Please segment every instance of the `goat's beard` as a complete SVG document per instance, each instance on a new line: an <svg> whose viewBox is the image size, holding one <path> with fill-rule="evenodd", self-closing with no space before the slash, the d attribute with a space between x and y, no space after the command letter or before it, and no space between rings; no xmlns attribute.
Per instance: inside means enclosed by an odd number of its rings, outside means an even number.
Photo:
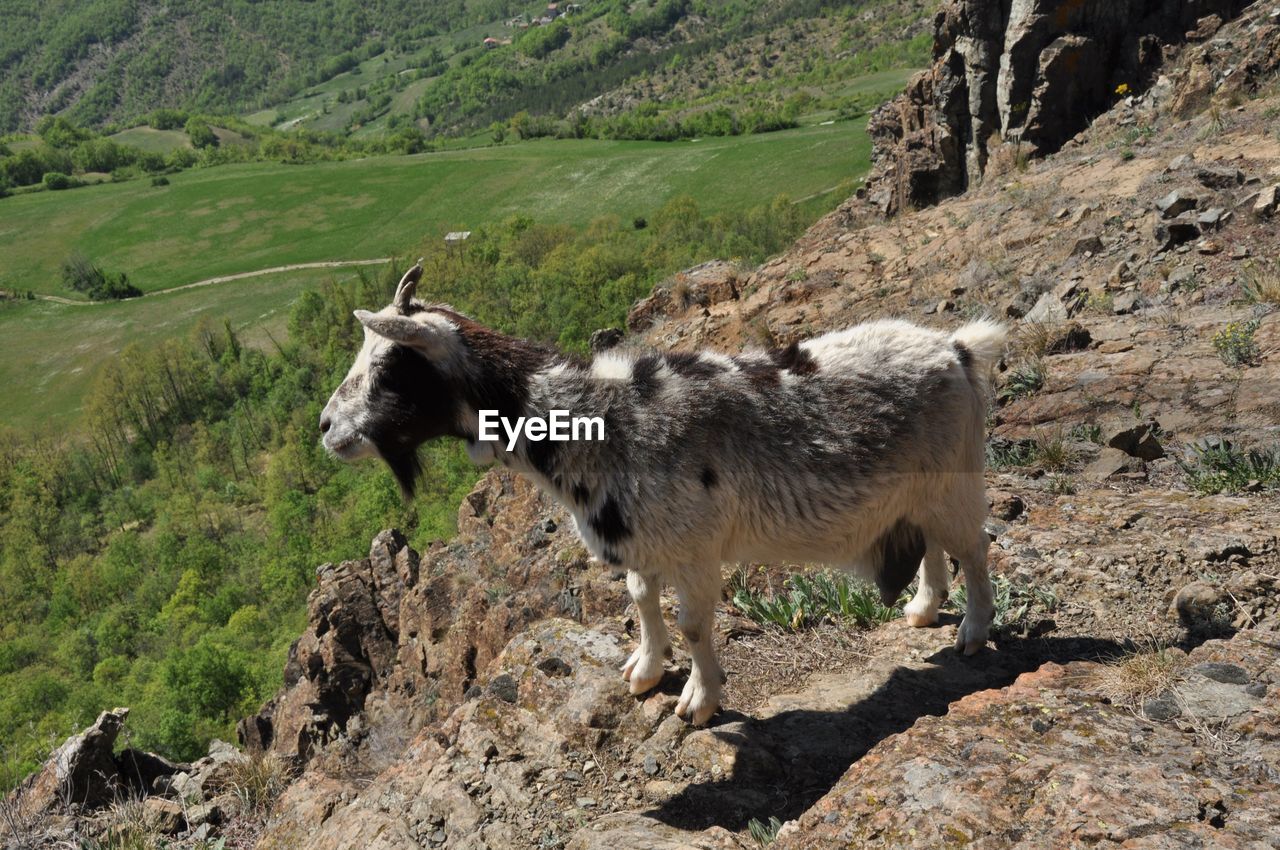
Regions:
<svg viewBox="0 0 1280 850"><path fill-rule="evenodd" d="M403 497L407 500L413 497L416 490L417 482L424 472L420 456L416 448L404 450L399 450L393 453L384 453L383 458L398 483Z"/></svg>

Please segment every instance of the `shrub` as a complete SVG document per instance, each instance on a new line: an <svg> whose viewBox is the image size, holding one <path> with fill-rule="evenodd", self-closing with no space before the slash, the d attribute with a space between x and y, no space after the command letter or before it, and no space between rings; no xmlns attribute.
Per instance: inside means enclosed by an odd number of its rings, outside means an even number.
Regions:
<svg viewBox="0 0 1280 850"><path fill-rule="evenodd" d="M771 816L766 824L753 817L748 824L748 831L751 837L759 846L764 847L774 843L782 826L782 822L775 816Z"/></svg>
<svg viewBox="0 0 1280 850"><path fill-rule="evenodd" d="M212 148L218 146L218 139L207 122L202 119L193 117L186 122L184 129L195 148Z"/></svg>
<svg viewBox="0 0 1280 850"><path fill-rule="evenodd" d="M73 187L73 180L66 174L58 172L48 172L43 175L42 182L46 189L53 190L65 190Z"/></svg>
<svg viewBox="0 0 1280 850"><path fill-rule="evenodd" d="M166 176L157 176L152 178L151 183L152 187L160 187L169 185L171 183Z"/></svg>
<svg viewBox="0 0 1280 850"><path fill-rule="evenodd" d="M109 273L94 265L82 254L75 252L65 259L62 266L62 276L64 285L73 290L85 294L93 301L118 300L141 296L142 292L130 284L125 273Z"/></svg>

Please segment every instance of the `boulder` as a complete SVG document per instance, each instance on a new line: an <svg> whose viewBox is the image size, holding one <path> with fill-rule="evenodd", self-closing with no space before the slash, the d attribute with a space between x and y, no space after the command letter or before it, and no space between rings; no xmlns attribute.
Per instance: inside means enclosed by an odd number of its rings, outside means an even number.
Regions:
<svg viewBox="0 0 1280 850"><path fill-rule="evenodd" d="M1114 428L1106 435L1106 445L1124 452L1128 456L1147 461L1158 460L1166 455L1155 435L1155 423L1145 422L1137 425Z"/></svg>
<svg viewBox="0 0 1280 850"><path fill-rule="evenodd" d="M1174 219L1157 221L1152 232L1159 250L1165 251L1197 238L1200 234L1200 229L1195 217L1188 213Z"/></svg>
<svg viewBox="0 0 1280 850"><path fill-rule="evenodd" d="M149 831L163 835L174 835L186 829L187 823L183 806L177 802L157 797L150 797L143 800L143 819Z"/></svg>
<svg viewBox="0 0 1280 850"><path fill-rule="evenodd" d="M611 349L620 344L623 338L623 332L616 328L602 328L592 332L588 346L593 354Z"/></svg>
<svg viewBox="0 0 1280 850"><path fill-rule="evenodd" d="M912 79L905 92L873 112L867 127L873 143L873 168L866 196L886 214L931 204L979 182L988 169L997 144L1017 145L1020 155L1042 155L1056 151L1087 127L1091 120L1115 102L1118 80L1139 92L1157 80L1166 45L1179 44L1235 17L1246 4L1243 0L1115 0L1105 3L1063 3L1044 0L999 4L981 0L947 0L935 17L932 66ZM1213 69L1204 68L1196 85L1183 82L1176 94L1175 107L1184 116L1206 106L1216 84Z"/></svg>
<svg viewBox="0 0 1280 850"><path fill-rule="evenodd" d="M1196 209L1201 201L1197 195L1184 189L1179 189L1171 192L1157 201L1156 206L1162 217L1168 219L1173 219L1186 212Z"/></svg>
<svg viewBox="0 0 1280 850"><path fill-rule="evenodd" d="M1042 294L1030 311L1022 318L1028 323L1047 325L1058 325L1066 322L1068 318L1067 310L1059 299L1052 293L1047 292Z"/></svg>
<svg viewBox="0 0 1280 850"><path fill-rule="evenodd" d="M1126 472L1136 471L1141 468L1129 455L1119 449L1111 448L1105 448L1100 452L1099 457L1082 470L1082 475L1088 480L1096 482L1102 482Z"/></svg>
<svg viewBox="0 0 1280 850"><path fill-rule="evenodd" d="M113 803L125 790L126 782L120 775L113 753L115 742L129 715L129 708L118 708L101 713L93 724L80 733L72 736L53 752L41 770L24 780L15 793L16 807L28 817L33 818L60 810L67 803L89 809Z"/></svg>
<svg viewBox="0 0 1280 850"><path fill-rule="evenodd" d="M1255 216L1259 218L1269 218L1276 212L1278 203L1277 194L1280 189L1280 185L1273 185L1264 189L1257 194L1252 209Z"/></svg>
<svg viewBox="0 0 1280 850"><path fill-rule="evenodd" d="M1234 167L1215 164L1207 164L1197 168L1195 172L1196 181L1207 188L1219 191L1233 189L1244 184L1245 178L1243 171Z"/></svg>

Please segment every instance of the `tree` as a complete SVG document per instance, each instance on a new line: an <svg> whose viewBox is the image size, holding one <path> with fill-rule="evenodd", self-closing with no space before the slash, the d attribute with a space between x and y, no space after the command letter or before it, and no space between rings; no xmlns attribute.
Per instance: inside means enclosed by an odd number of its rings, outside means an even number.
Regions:
<svg viewBox="0 0 1280 850"><path fill-rule="evenodd" d="M184 129L190 139L193 146L197 148L207 148L218 147L218 138L206 121L195 116L187 120Z"/></svg>

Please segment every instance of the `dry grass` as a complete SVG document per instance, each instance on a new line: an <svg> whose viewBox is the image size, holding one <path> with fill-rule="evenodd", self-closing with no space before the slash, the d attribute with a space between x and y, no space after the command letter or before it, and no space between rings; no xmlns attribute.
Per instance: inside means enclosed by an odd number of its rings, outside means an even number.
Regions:
<svg viewBox="0 0 1280 850"><path fill-rule="evenodd" d="M245 760L234 762L231 766L228 782L246 814L253 815L265 814L288 786L292 778L290 769L286 762L273 754L254 756Z"/></svg>
<svg viewBox="0 0 1280 850"><path fill-rule="evenodd" d="M1038 464L1047 471L1060 472L1069 468L1074 460L1074 455L1066 440L1062 430L1059 428L1053 432L1041 431L1036 433L1034 439L1035 443L1034 450Z"/></svg>
<svg viewBox="0 0 1280 850"><path fill-rule="evenodd" d="M1095 684L1099 692L1113 703L1136 710L1141 708L1143 702L1170 689L1180 681L1187 662L1186 655L1153 641L1129 653L1118 657L1100 669L1096 675Z"/></svg>
<svg viewBox="0 0 1280 850"><path fill-rule="evenodd" d="M814 673L848 669L867 658L865 636L845 625L823 624L797 633L771 629L765 629L730 640L722 652L721 661L732 682L732 687L726 690L726 706L749 715L772 695L792 692L803 685Z"/></svg>
<svg viewBox="0 0 1280 850"><path fill-rule="evenodd" d="M1038 322L1023 322L1018 325L1010 346L1013 359L1030 361L1039 359L1045 355L1057 329L1054 325Z"/></svg>
<svg viewBox="0 0 1280 850"><path fill-rule="evenodd" d="M1263 304L1280 304L1280 264L1269 264L1262 261L1255 261L1247 264L1242 271L1244 295L1250 303Z"/></svg>

